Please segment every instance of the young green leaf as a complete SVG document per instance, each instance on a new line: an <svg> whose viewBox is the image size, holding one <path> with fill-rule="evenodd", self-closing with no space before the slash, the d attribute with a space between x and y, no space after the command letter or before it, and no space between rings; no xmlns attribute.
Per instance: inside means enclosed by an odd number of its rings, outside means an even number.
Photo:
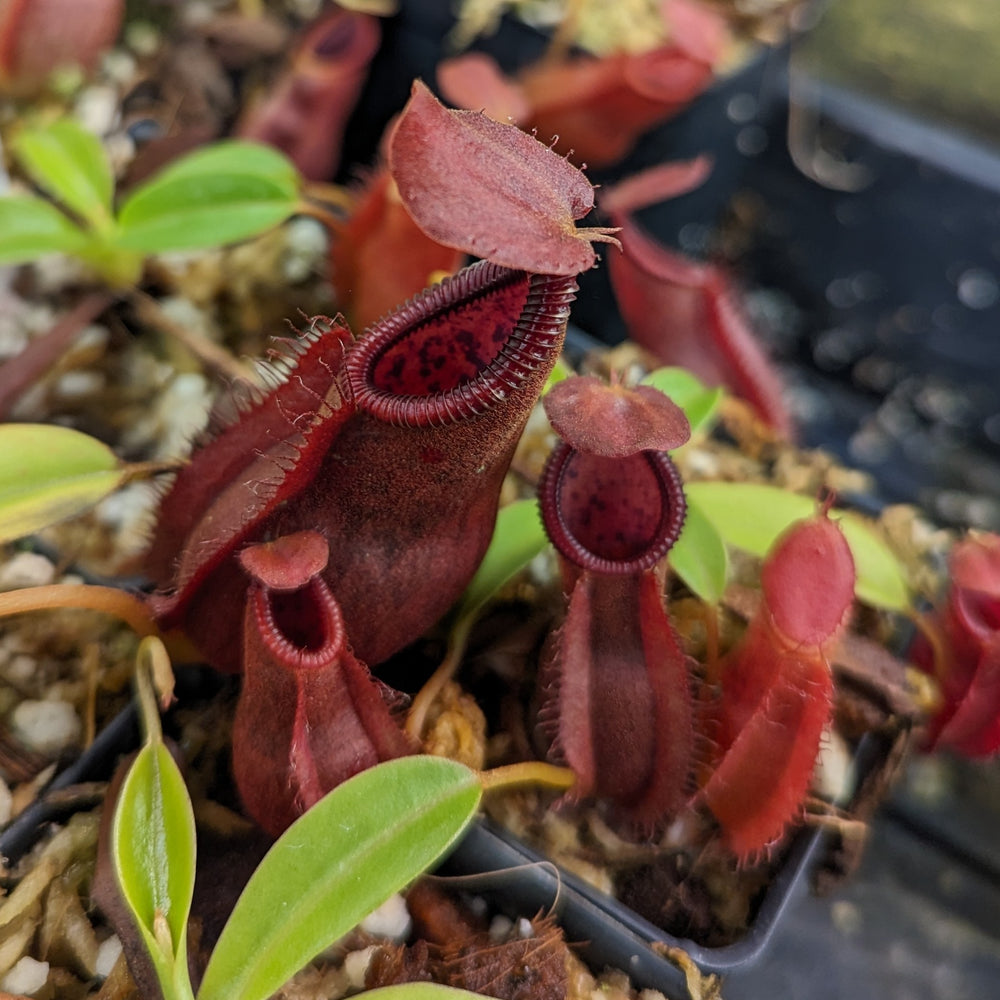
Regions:
<svg viewBox="0 0 1000 1000"><path fill-rule="evenodd" d="M642 384L651 385L668 395L679 405L683 408L687 401L707 391L707 387L697 376L687 369L677 366L664 366L656 369L648 373L642 380Z"/></svg>
<svg viewBox="0 0 1000 1000"><path fill-rule="evenodd" d="M252 237L287 219L298 208L301 179L295 166L284 154L263 144L232 140L204 147L171 164L136 191L123 203L119 215L120 232L116 241L119 246L148 253L216 246Z"/></svg>
<svg viewBox="0 0 1000 1000"><path fill-rule="evenodd" d="M699 508L727 543L762 557L782 532L794 522L811 516L816 510L816 500L768 484L717 482L687 483L685 490L689 503ZM859 599L888 610L905 611L910 607L910 591L904 570L889 548L860 516L845 511L833 511L832 516L840 522L854 559L857 576L856 593Z"/></svg>
<svg viewBox="0 0 1000 1000"><path fill-rule="evenodd" d="M25 128L13 140L13 152L25 170L40 187L99 231L109 229L112 223L112 202L114 182L109 163L100 141L72 118L64 118L42 128Z"/></svg>
<svg viewBox="0 0 1000 1000"><path fill-rule="evenodd" d="M198 149L170 164L144 184L142 190L153 188L163 183L170 183L180 178L219 175L254 176L271 181L292 199L297 195L302 183L297 168L284 154L268 145L240 140L225 140Z"/></svg>
<svg viewBox="0 0 1000 1000"><path fill-rule="evenodd" d="M466 589L456 609L456 618L463 619L475 614L501 587L545 548L548 542L535 499L522 499L500 508L490 545L476 573Z"/></svg>
<svg viewBox="0 0 1000 1000"><path fill-rule="evenodd" d="M395 984L364 992L364 1000L482 1000L482 994L425 981Z"/></svg>
<svg viewBox="0 0 1000 1000"><path fill-rule="evenodd" d="M474 816L482 793L476 773L448 759L417 756L396 759L362 772L332 791L290 826L265 857L242 893L215 947L199 991L199 1000L239 997L243 1000L265 1000L313 957L440 858L451 847Z"/></svg>
<svg viewBox="0 0 1000 1000"><path fill-rule="evenodd" d="M169 958L175 959L184 952L187 920L193 892L195 865L195 831L192 807L178 766L161 740L153 740L141 749L123 783L114 816L112 831L112 849L116 874L124 898L136 918L147 944L162 949L162 939L158 938L155 924L158 918L165 919L173 951Z"/></svg>
<svg viewBox="0 0 1000 1000"><path fill-rule="evenodd" d="M126 773L118 794L111 825L109 854L113 871L122 896L135 921L156 972L165 1000L194 1000L187 969L187 924L194 892L196 848L195 822L191 802L180 770L163 742L154 684L156 675L171 670L166 651L160 638L148 635L140 644L136 659L136 686L139 710L145 736L144 744Z"/></svg>
<svg viewBox="0 0 1000 1000"><path fill-rule="evenodd" d="M13 264L33 261L46 254L59 252L74 253L86 242L86 235L55 207L39 198L24 196L0 197L0 264Z"/></svg>
<svg viewBox="0 0 1000 1000"><path fill-rule="evenodd" d="M119 229L113 241L120 248L152 253L220 246L255 236L279 224L296 212L299 202L281 179L247 173L224 173L192 172L153 182L133 193L124 203L119 214Z"/></svg>
<svg viewBox="0 0 1000 1000"><path fill-rule="evenodd" d="M668 557L669 565L693 593L707 603L717 605L723 596L728 576L728 554L722 538L712 523L687 495L687 507L682 533L670 551Z"/></svg>
<svg viewBox="0 0 1000 1000"><path fill-rule="evenodd" d="M641 384L653 386L666 394L684 411L691 426L692 434L703 429L708 430L715 417L725 392L721 387L708 388L693 374L684 368L671 366L657 369L643 378Z"/></svg>
<svg viewBox="0 0 1000 1000"><path fill-rule="evenodd" d="M23 536L82 512L91 507L120 486L130 474L129 470L106 445L80 432L64 427L30 424L9 424L0 426L0 542Z"/></svg>

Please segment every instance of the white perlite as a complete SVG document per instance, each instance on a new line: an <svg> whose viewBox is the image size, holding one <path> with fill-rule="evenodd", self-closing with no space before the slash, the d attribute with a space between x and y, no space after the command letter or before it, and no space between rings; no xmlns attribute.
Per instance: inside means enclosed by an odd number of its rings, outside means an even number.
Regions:
<svg viewBox="0 0 1000 1000"><path fill-rule="evenodd" d="M411 929L411 919L405 901L400 894L395 894L363 920L360 926L366 931L374 936L387 938L400 943L407 938Z"/></svg>
<svg viewBox="0 0 1000 1000"><path fill-rule="evenodd" d="M13 799L11 791L7 784L0 777L0 827L4 826L12 818L13 806Z"/></svg>
<svg viewBox="0 0 1000 1000"><path fill-rule="evenodd" d="M108 938L99 945L95 965L95 972L98 977L105 979L109 976L122 950L122 945L117 935Z"/></svg>
<svg viewBox="0 0 1000 1000"><path fill-rule="evenodd" d="M0 982L0 991L10 994L30 996L42 989L45 985L49 974L49 963L38 961L28 956L24 956L10 969Z"/></svg>
<svg viewBox="0 0 1000 1000"><path fill-rule="evenodd" d="M0 566L0 591L6 591L50 584L54 582L56 570L52 562L43 555L30 552L20 552Z"/></svg>
<svg viewBox="0 0 1000 1000"><path fill-rule="evenodd" d="M82 723L73 705L69 702L57 700L24 700L11 713L9 724L17 739L29 749L44 755L54 755L65 748L79 742L82 732Z"/></svg>
<svg viewBox="0 0 1000 1000"><path fill-rule="evenodd" d="M374 945L347 954L344 959L343 969L351 989L360 990L364 988L367 970L376 949Z"/></svg>

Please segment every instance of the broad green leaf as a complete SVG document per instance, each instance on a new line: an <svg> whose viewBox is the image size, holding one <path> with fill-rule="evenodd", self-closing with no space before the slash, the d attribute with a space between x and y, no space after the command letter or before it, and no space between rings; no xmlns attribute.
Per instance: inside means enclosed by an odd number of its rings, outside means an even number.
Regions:
<svg viewBox="0 0 1000 1000"><path fill-rule="evenodd" d="M412 982L393 985L365 991L364 996L365 1000L482 1000L483 994L475 993L458 988L445 986L431 982Z"/></svg>
<svg viewBox="0 0 1000 1000"><path fill-rule="evenodd" d="M723 596L728 576L728 553L719 532L689 497L682 533L669 552L668 560L671 567L693 593L707 603L717 605Z"/></svg>
<svg viewBox="0 0 1000 1000"><path fill-rule="evenodd" d="M63 118L43 128L26 128L16 135L13 142L13 151L26 171L39 186L98 230L108 230L112 221L111 207L114 182L109 163L99 139L71 118Z"/></svg>
<svg viewBox="0 0 1000 1000"><path fill-rule="evenodd" d="M27 196L0 197L0 264L13 264L33 261L46 254L59 252L72 253L79 249L86 241L85 233L76 226L57 208L39 198Z"/></svg>
<svg viewBox="0 0 1000 1000"><path fill-rule="evenodd" d="M173 162L142 185L141 191L149 191L164 183L171 183L180 178L211 175L254 176L272 181L292 199L296 196L301 185L301 178L295 165L282 153L268 145L241 140L225 140L198 149Z"/></svg>
<svg viewBox="0 0 1000 1000"><path fill-rule="evenodd" d="M692 433L710 430L715 421L721 403L726 391L720 387L705 390L706 391L686 401L681 407L687 416L692 429Z"/></svg>
<svg viewBox="0 0 1000 1000"><path fill-rule="evenodd" d="M439 859L452 846L475 814L482 793L478 778L470 769L444 758L412 756L386 762L361 773L333 790L301 817L281 837L264 858L241 895L215 947L199 991L199 1000L265 1000L312 958Z"/></svg>
<svg viewBox="0 0 1000 1000"><path fill-rule="evenodd" d="M763 556L781 533L794 522L810 516L818 509L815 499L765 484L725 482L696 482L685 484L685 493L690 503L698 507L727 543L758 556Z"/></svg>
<svg viewBox="0 0 1000 1000"><path fill-rule="evenodd" d="M811 516L817 509L816 500L766 484L717 482L687 483L685 490L689 502L699 508L727 543L759 556L764 556L778 536L795 521ZM840 522L854 558L857 577L855 592L859 599L878 607L896 611L906 611L910 606L910 592L904 570L891 551L861 516L836 509L830 515Z"/></svg>
<svg viewBox="0 0 1000 1000"><path fill-rule="evenodd" d="M859 599L871 605L893 611L906 612L912 608L912 595L905 570L890 548L863 517L848 511L843 513L840 522L854 558L857 575L856 594ZM831 516L838 517L838 511Z"/></svg>
<svg viewBox="0 0 1000 1000"><path fill-rule="evenodd" d="M693 374L686 369L678 367L664 367L651 372L642 380L642 384L653 386L666 394L685 412L693 433L703 429L708 429L716 414L724 393L723 388L708 388Z"/></svg>
<svg viewBox="0 0 1000 1000"><path fill-rule="evenodd" d="M157 917L165 919L170 936L168 960L175 961L185 956L187 923L194 887L196 842L194 818L189 796L178 766L161 740L155 739L140 750L121 787L112 823L111 850L114 869L122 895L135 918L151 953L164 951L164 942L155 929Z"/></svg>
<svg viewBox="0 0 1000 1000"><path fill-rule="evenodd" d="M675 366L665 366L648 373L642 380L642 384L651 385L668 395L678 406L683 406L686 401L708 391L704 383L695 375L686 368Z"/></svg>
<svg viewBox="0 0 1000 1000"><path fill-rule="evenodd" d="M509 580L549 544L535 499L524 499L508 504L499 511L490 545L476 573L466 589L457 607L457 618L464 618L475 613Z"/></svg>
<svg viewBox="0 0 1000 1000"><path fill-rule="evenodd" d="M194 172L146 186L129 197L121 208L115 243L121 248L152 253L179 250L189 250L220 246L255 236L279 224L296 212L299 203L296 196L289 193L286 185L269 177L251 174Z"/></svg>
<svg viewBox="0 0 1000 1000"><path fill-rule="evenodd" d="M57 426L30 424L0 424L0 542L23 536L82 512L91 507L120 486L129 473L127 468L106 445L78 431Z"/></svg>

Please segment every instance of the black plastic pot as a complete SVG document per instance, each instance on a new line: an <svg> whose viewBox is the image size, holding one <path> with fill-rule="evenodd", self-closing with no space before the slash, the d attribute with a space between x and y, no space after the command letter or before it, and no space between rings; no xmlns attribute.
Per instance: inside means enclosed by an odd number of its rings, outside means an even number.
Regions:
<svg viewBox="0 0 1000 1000"><path fill-rule="evenodd" d="M555 913L566 937L593 968L616 967L627 972L636 987L656 989L672 1000L686 1000L689 996L683 973L665 954L666 948L683 950L703 973L724 975L729 979L756 967L796 900L809 890L810 875L823 852L826 835L817 828L802 828L793 838L773 880L762 893L744 936L737 942L715 948L667 933L611 897L561 868L493 822L483 819L472 829L446 862L442 873L476 877L469 883L472 891L483 894L510 914ZM875 735L859 744L854 760L858 786L884 761L890 745Z"/></svg>
<svg viewBox="0 0 1000 1000"><path fill-rule="evenodd" d="M760 958L795 898L807 890L809 873L822 845L823 835L815 829L798 834L773 882L766 891L746 935L737 943L715 948L669 935L625 906L557 866L490 821L482 820L473 828L445 864L445 873L479 876L472 885L510 914L534 914L542 911L556 915L567 939L595 971L607 967L625 970L636 987L656 989L672 1000L685 1000L689 996L681 969L664 955L663 948L682 948L704 973L732 974L751 967Z"/></svg>

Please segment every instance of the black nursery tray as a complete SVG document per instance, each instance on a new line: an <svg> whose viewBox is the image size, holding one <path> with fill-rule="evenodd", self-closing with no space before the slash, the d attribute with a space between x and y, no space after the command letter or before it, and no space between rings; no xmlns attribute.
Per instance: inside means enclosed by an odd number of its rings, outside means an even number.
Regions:
<svg viewBox="0 0 1000 1000"><path fill-rule="evenodd" d="M519 914L554 913L568 941L594 969L615 967L627 972L636 988L652 988L678 1000L686 1000L688 994L683 973L664 953L673 947L683 950L704 973L728 974L751 966L762 956L785 914L796 898L807 890L809 874L822 846L823 834L818 830L803 830L795 838L773 882L767 888L746 935L736 943L720 947L707 947L687 939L672 936L573 874L563 870L494 823L480 819L449 858L442 873L480 876L470 884L475 892L482 893L506 912Z"/></svg>
<svg viewBox="0 0 1000 1000"><path fill-rule="evenodd" d="M673 949L683 950L704 974L732 975L751 970L762 960L796 901L809 892L811 876L824 855L828 836L818 827L803 827L791 838L768 886L760 893L745 934L736 943L709 947L696 941L671 935L607 894L560 867L490 819L480 819L446 861L439 874L467 877L470 891L483 895L509 915L554 913L568 941L594 970L610 967L626 971L637 989L656 989L672 1000L688 1000L689 994L683 972L667 955ZM860 741L853 756L856 794L883 768L891 751L892 740L873 733Z"/></svg>

